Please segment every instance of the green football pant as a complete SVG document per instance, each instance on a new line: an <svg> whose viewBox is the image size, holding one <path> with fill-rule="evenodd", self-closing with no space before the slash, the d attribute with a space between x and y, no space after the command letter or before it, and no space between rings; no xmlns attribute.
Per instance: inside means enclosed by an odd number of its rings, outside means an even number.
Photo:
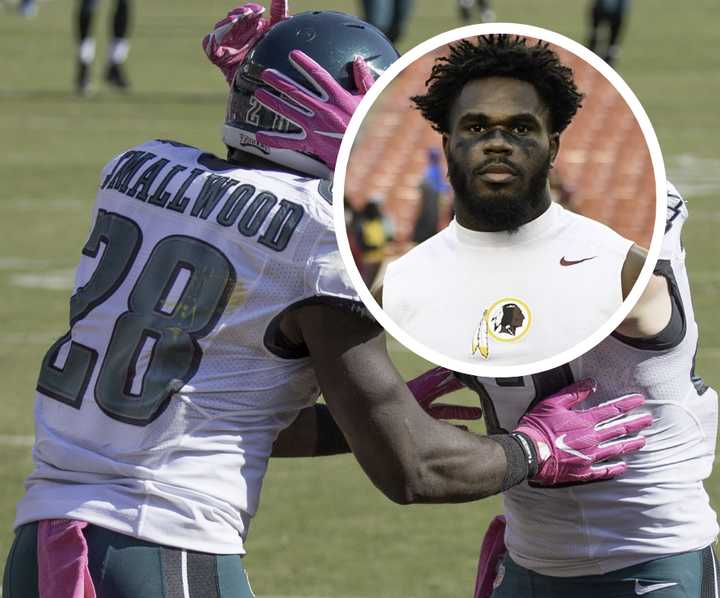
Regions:
<svg viewBox="0 0 720 598"><path fill-rule="evenodd" d="M600 575L572 577L553 577L539 574L520 566L507 556L499 567L492 598L635 598L640 595L649 598L720 598L718 591L717 561L712 546L704 549L661 558Z"/></svg>
<svg viewBox="0 0 720 598"><path fill-rule="evenodd" d="M88 543L89 567L98 598L254 598L240 555L216 555L163 546L137 539L90 524L84 531ZM19 528L7 559L3 583L3 598L38 598L38 572L36 552L37 523L29 523Z"/></svg>

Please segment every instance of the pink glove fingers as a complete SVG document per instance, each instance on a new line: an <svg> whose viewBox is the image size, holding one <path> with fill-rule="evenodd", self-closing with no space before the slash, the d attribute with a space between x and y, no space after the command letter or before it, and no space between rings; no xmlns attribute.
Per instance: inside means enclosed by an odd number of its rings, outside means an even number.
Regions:
<svg viewBox="0 0 720 598"><path fill-rule="evenodd" d="M317 108L321 105L322 101L291 79L279 72L273 69L265 69L261 75L261 79L266 83L278 91L287 96L304 108L306 108L306 114ZM272 96L267 90L257 89L256 98L261 90L265 98ZM296 110L300 111L296 106Z"/></svg>
<svg viewBox="0 0 720 598"><path fill-rule="evenodd" d="M232 81L238 66L245 58L248 53L270 27L287 18L287 0L272 0L271 7L271 19L263 18L265 10L262 5L255 3L248 3L233 9L222 19L215 24L213 31L206 35L202 41L202 46L209 60L220 69L228 83Z"/></svg>
<svg viewBox="0 0 720 598"><path fill-rule="evenodd" d="M261 16L265 9L257 4L247 4L232 10L225 18L216 23L212 32L206 35L202 43L204 50L209 57L215 54L231 54L235 51L239 51L248 40L237 40L245 35L250 38L253 29L263 29Z"/></svg>
<svg viewBox="0 0 720 598"><path fill-rule="evenodd" d="M593 451L593 457L594 461L599 462L605 461L609 459L613 459L622 455L629 454L638 450L644 447L646 442L645 438L641 436L634 437L601 445Z"/></svg>
<svg viewBox="0 0 720 598"><path fill-rule="evenodd" d="M609 459L636 452L645 445L645 438L638 436L627 437L652 424L652 416L646 413L627 413L644 404L644 397L637 394L624 396L585 410L571 409L594 392L595 382L589 379L572 385L537 403L521 419L515 431L523 433L534 442L537 450L539 469L530 482L542 485L553 485L610 478L619 471L624 471L625 465L603 463Z"/></svg>
<svg viewBox="0 0 720 598"><path fill-rule="evenodd" d="M421 405L425 406L430 404L434 400L439 397L464 387L464 385L455 377L451 371L441 367L436 367L428 371L407 383L408 387Z"/></svg>
<svg viewBox="0 0 720 598"><path fill-rule="evenodd" d="M289 55L289 60L296 70L297 70L309 81L323 101L328 101L332 104L340 104L349 94L326 70L310 57L299 50L292 50Z"/></svg>
<svg viewBox="0 0 720 598"><path fill-rule="evenodd" d="M274 25L279 22L288 18L288 4L287 0L271 0L270 11L271 18L270 21L270 26Z"/></svg>
<svg viewBox="0 0 720 598"><path fill-rule="evenodd" d="M590 409L586 410L599 424L606 420L611 420L611 419L624 414L644 404L645 400L643 396L639 394L631 394L602 403Z"/></svg>
<svg viewBox="0 0 720 598"><path fill-rule="evenodd" d="M451 371L441 367L436 367L423 373L407 383L408 388L412 393L419 405L432 417L436 419L467 420L479 419L482 415L481 408L458 405L439 404L433 405L433 401L440 397L464 387Z"/></svg>
<svg viewBox="0 0 720 598"><path fill-rule="evenodd" d="M546 400L553 401L566 408L570 409L590 396L597 388L596 382L591 377L577 382L563 389L554 397Z"/></svg>
<svg viewBox="0 0 720 598"><path fill-rule="evenodd" d="M309 116L296 105L292 104L284 99L271 93L263 89L257 89L255 93L256 99L265 107L292 121L298 126L302 128L305 123L303 116ZM289 135L289 138L298 138L297 135ZM276 135L276 132L268 132L268 134ZM278 132L277 135L283 135Z"/></svg>
<svg viewBox="0 0 720 598"><path fill-rule="evenodd" d="M627 469L627 464L621 461L620 462L610 463L605 463L594 465L590 468L591 472L578 481L598 481L611 479L625 473Z"/></svg>
<svg viewBox="0 0 720 598"><path fill-rule="evenodd" d="M652 417L648 414L633 414L614 421L613 424L599 429L595 428L597 438L602 442L607 442L620 437L635 434L641 430L649 427L652 423Z"/></svg>
<svg viewBox="0 0 720 598"><path fill-rule="evenodd" d="M365 61L361 56L357 56L353 62L353 77L356 87L363 96L374 83L374 78L370 69Z"/></svg>
<svg viewBox="0 0 720 598"><path fill-rule="evenodd" d="M286 102L279 104L271 99L266 89L256 91L255 97L266 107L293 121L304 132L305 138L300 146L297 142L302 136L295 134L290 136L274 133L257 133L257 139L270 146L305 152L317 156L325 165L334 170L341 141L350 119L362 98L362 94L355 94L343 88L330 74L311 58L300 51L292 50L288 58L293 66L308 82L307 86L297 83L288 77L269 69L260 74L263 81L298 104L295 108ZM367 77L369 70L363 60L363 64L357 63L357 76L364 88L369 84ZM288 145L284 144L287 140L292 142Z"/></svg>
<svg viewBox="0 0 720 598"><path fill-rule="evenodd" d="M253 14L259 16L263 14L265 10L263 6L255 3L249 3L233 9L221 20L215 23L214 28L215 31L229 24L237 23L239 21L248 17ZM223 38L216 35L217 42Z"/></svg>

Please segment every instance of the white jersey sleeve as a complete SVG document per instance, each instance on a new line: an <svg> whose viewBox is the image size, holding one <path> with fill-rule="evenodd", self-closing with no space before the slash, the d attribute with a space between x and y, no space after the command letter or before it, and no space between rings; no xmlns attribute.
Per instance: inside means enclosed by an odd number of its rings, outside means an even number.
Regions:
<svg viewBox="0 0 720 598"><path fill-rule="evenodd" d="M681 257L684 253L682 241L682 230L684 225L688 218L688 211L687 204L673 184L667 181L667 195L666 222L659 260L670 260L676 257Z"/></svg>

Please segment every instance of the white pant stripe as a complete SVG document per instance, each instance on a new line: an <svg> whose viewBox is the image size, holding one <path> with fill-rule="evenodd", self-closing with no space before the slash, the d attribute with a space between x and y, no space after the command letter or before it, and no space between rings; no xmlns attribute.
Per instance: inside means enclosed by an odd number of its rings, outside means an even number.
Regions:
<svg viewBox="0 0 720 598"><path fill-rule="evenodd" d="M184 549L181 552L181 573L183 588L183 592L184 598L190 598L189 585L188 579L187 560L187 553Z"/></svg>

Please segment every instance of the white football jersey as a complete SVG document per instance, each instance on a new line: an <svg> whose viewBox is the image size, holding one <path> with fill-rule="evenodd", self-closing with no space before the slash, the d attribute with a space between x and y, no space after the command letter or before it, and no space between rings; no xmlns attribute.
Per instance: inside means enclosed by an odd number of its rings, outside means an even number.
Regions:
<svg viewBox="0 0 720 598"><path fill-rule="evenodd" d="M71 303L70 331L47 353L39 378L36 405L35 469L26 482L27 492L18 505L16 525L39 519L64 517L79 519L156 543L213 553L242 553L249 522L257 509L261 485L273 443L279 431L292 422L301 408L314 404L320 391L306 348L290 345L278 331L280 313L309 302L359 302L343 267L334 236L328 182L284 171L243 169L190 146L154 140L135 147L112 160L103 170L95 206L92 231L82 253Z"/></svg>
<svg viewBox="0 0 720 598"><path fill-rule="evenodd" d="M522 365L549 358L571 348L598 331L622 304L621 270L632 243L604 225L553 204L541 216L519 228L516 233L471 231L453 221L447 228L388 265L383 282L383 309L411 337L445 356L471 364Z"/></svg>
<svg viewBox="0 0 720 598"><path fill-rule="evenodd" d="M673 301L673 314L669 326L654 338L630 339L614 333L592 350L568 365L532 376L502 379L462 378L479 392L490 430L512 430L532 403L576 380L593 376L599 388L579 409L634 392L642 393L648 399L645 407L654 417L653 425L642 433L648 442L640 452L626 457L628 472L614 480L554 489L539 489L524 483L504 493L504 504L508 522L506 541L511 558L521 565L545 575L566 577L600 574L664 556L700 549L712 543L719 532L716 517L702 483L711 474L717 426L717 394L694 374L694 358L698 339L681 240L681 229L688 215L686 205L673 186L669 186L667 222L663 246L655 272L667 278Z"/></svg>

